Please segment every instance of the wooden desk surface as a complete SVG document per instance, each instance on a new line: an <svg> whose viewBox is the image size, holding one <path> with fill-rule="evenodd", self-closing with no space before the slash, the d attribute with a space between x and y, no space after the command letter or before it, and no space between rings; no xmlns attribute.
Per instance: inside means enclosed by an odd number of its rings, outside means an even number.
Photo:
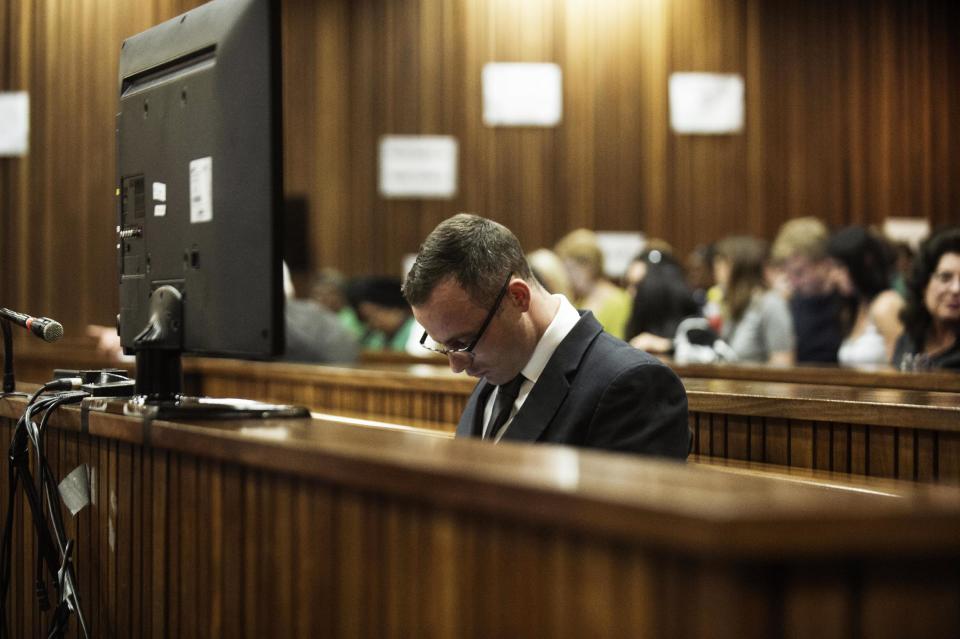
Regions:
<svg viewBox="0 0 960 639"><path fill-rule="evenodd" d="M738 477L706 467L552 446L507 445L433 437L400 428L361 428L339 417L308 420L248 420L181 423L155 421L145 426L133 418L90 411L83 420L78 409L64 409L54 422L54 427L139 446L152 447L424 500L443 506L500 513L528 522L572 527L586 533L633 540L705 555L758 555L787 553L882 552L894 547L901 551L926 552L934 548L960 550L960 491L941 487L890 483L856 487L807 485L760 477ZM11 419L22 410L23 399L0 400L0 414Z"/></svg>
<svg viewBox="0 0 960 639"><path fill-rule="evenodd" d="M852 367L822 364L803 364L785 367L739 362L725 362L712 364L678 363L667 357L660 357L662 361L671 367L683 378L700 378L847 386L952 392L960 392L960 374L948 371L938 371L907 373L900 372L889 365L873 365ZM412 365L421 363L446 364L443 358L423 359L401 353L372 351L361 353L361 363L369 365L389 364L398 365Z"/></svg>
<svg viewBox="0 0 960 639"><path fill-rule="evenodd" d="M923 427L937 430L955 432L960 431L960 395L946 392L917 391L881 388L869 388L736 380L700 379L684 379L691 411L695 411L748 416L776 416L794 419L902 427Z"/></svg>
<svg viewBox="0 0 960 639"><path fill-rule="evenodd" d="M661 358L684 379L718 379L801 384L828 385L943 392L960 392L960 374L943 371L912 373L902 373L888 366L846 367L819 365L801 365L789 367L777 367L749 363L679 364L668 358ZM54 368L86 368L117 367L133 370L133 362L118 362L97 352L95 340L83 335L69 335L56 344L47 344L18 334L15 338L18 379L37 383L49 379ZM417 358L402 353L373 351L362 353L359 368L403 370L422 366L446 369L444 358ZM277 361L276 366L285 365Z"/></svg>
<svg viewBox="0 0 960 639"><path fill-rule="evenodd" d="M737 380L684 378L691 410L736 415L774 415L786 418L902 427L919 425L946 431L960 431L960 396L947 392ZM276 388L288 383L300 386L333 385L344 388L398 390L406 392L429 392L460 396L464 403L477 381L463 374L455 374L445 367L427 364L411 365L362 365L343 367L201 358L187 358L184 365L186 374L201 377L228 377L258 381ZM262 399L281 399L256 396Z"/></svg>
<svg viewBox="0 0 960 639"><path fill-rule="evenodd" d="M668 358L661 359L685 379L700 378L825 385L831 385L927 391L960 392L960 373L941 371L906 373L898 371L891 366L852 367L805 365L781 367L747 363L679 364Z"/></svg>
<svg viewBox="0 0 960 639"><path fill-rule="evenodd" d="M66 522L74 541L80 593L93 636L300 637L413 636L442 639L550 636L765 638L775 636L868 638L959 636L960 625L960 490L942 487L775 476L554 447L458 441L403 426L361 425L340 418L179 424L67 409L58 412L46 434L46 451L56 478L85 463L95 478L93 504ZM35 612L33 561L14 561L11 605L12 636L39 636L45 617ZM18 502L13 544L31 557L33 532L23 499ZM0 399L0 438L8 439L23 400ZM0 503L6 503L6 486L0 483Z"/></svg>

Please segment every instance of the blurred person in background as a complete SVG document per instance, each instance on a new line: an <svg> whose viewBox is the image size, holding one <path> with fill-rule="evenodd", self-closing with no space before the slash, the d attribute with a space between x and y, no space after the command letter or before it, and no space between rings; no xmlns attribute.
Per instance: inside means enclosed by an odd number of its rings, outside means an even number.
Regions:
<svg viewBox="0 0 960 639"><path fill-rule="evenodd" d="M314 277L311 286L311 299L337 315L341 323L359 340L366 330L350 304L346 294L347 280L343 274L334 268L323 268L318 271Z"/></svg>
<svg viewBox="0 0 960 639"><path fill-rule="evenodd" d="M285 301L284 311L285 319L285 348L282 359L288 361L319 363L354 363L358 357L359 347L356 336L341 324L336 314L311 299L297 299L287 264L283 263L283 270Z"/></svg>
<svg viewBox="0 0 960 639"><path fill-rule="evenodd" d="M908 282L912 269L915 252L909 243L901 241L896 241L888 239L888 243L891 245L895 258L891 283L892 288L898 292L905 300L907 296Z"/></svg>
<svg viewBox="0 0 960 639"><path fill-rule="evenodd" d="M924 243L916 256L908 287L906 305L901 316L905 329L896 344L892 363L902 370L960 369L960 252L960 227L953 227L940 232Z"/></svg>
<svg viewBox="0 0 960 639"><path fill-rule="evenodd" d="M682 269L669 254L655 248L645 250L632 261L627 270L628 290L633 292L633 309L626 329L632 346L654 353L668 353L673 351L673 340L680 322L687 317L699 315L699 309L687 284Z"/></svg>
<svg viewBox="0 0 960 639"><path fill-rule="evenodd" d="M782 225L771 247L771 260L774 266L782 272L785 286L789 295L789 304L796 336L796 362L836 363L839 349L844 337L841 316L844 301L837 289L835 265L827 253L829 234L825 225L815 217L803 217L791 220Z"/></svg>
<svg viewBox="0 0 960 639"><path fill-rule="evenodd" d="M306 363L354 363L360 353L357 337L342 325L335 314L311 299L297 299L289 269L284 262L283 269L285 336L285 351L278 359ZM124 356L116 327L89 325L86 333L97 340L97 351L118 362L133 362L133 356Z"/></svg>
<svg viewBox="0 0 960 639"><path fill-rule="evenodd" d="M626 325L632 311L632 301L628 293L615 285L604 277L603 258L595 233L586 229L578 229L568 234L557 243L554 250L563 261L568 273L573 293L573 305L579 309L592 311L596 318L607 332L621 339L625 337Z"/></svg>
<svg viewBox="0 0 960 639"><path fill-rule="evenodd" d="M411 308L403 297L400 278L384 276L366 276L352 279L347 286L347 296L359 319L365 325L366 329L360 341L361 347L366 350L383 350L406 353L420 357L429 357L430 353L420 347L419 340L422 330L414 319Z"/></svg>
<svg viewBox="0 0 960 639"><path fill-rule="evenodd" d="M715 281L722 288L724 316L722 337L733 350L740 361L767 363L781 366L792 365L795 360L795 339L791 314L786 302L779 293L767 287L764 273L767 256L766 244L758 239L745 236L731 236L717 243L713 263Z"/></svg>
<svg viewBox="0 0 960 639"><path fill-rule="evenodd" d="M643 250L633 258L626 268L622 280L623 289L634 299L638 286L646 274L649 261L646 257L655 251L658 258L662 256L676 265L672 246L664 240L657 238L652 238L645 242Z"/></svg>
<svg viewBox="0 0 960 639"><path fill-rule="evenodd" d="M562 260L552 251L546 248L541 248L529 253L526 257L533 274L550 294L561 294L569 299L573 298L572 290L570 285L569 276Z"/></svg>
<svg viewBox="0 0 960 639"><path fill-rule="evenodd" d="M837 278L838 290L845 300L841 315L841 323L844 329L844 339L838 350L838 362L843 365L887 364L891 359L895 344L903 329L899 316L904 305L903 298L891 288L892 253L880 237L861 226L851 226L838 231L831 236L828 245L828 254L837 262L839 269Z"/></svg>
<svg viewBox="0 0 960 639"><path fill-rule="evenodd" d="M714 285L712 268L713 256L713 245L700 245L688 254L685 263L685 268L688 286L691 290L695 300L702 312L708 301L708 292Z"/></svg>

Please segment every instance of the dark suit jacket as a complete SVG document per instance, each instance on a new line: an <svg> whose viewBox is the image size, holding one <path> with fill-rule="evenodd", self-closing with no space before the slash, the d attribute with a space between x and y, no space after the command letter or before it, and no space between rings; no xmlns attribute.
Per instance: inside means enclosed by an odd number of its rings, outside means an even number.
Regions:
<svg viewBox="0 0 960 639"><path fill-rule="evenodd" d="M503 440L555 443L686 459L691 442L685 389L673 371L656 359L605 332L591 313L586 312L558 347L504 435ZM483 408L495 386L482 379L474 390L462 415L456 431L458 437L480 436Z"/></svg>

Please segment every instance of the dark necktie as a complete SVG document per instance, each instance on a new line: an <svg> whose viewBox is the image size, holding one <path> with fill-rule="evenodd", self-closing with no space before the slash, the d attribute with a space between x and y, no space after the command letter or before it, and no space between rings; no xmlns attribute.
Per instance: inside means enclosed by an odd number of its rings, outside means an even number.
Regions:
<svg viewBox="0 0 960 639"><path fill-rule="evenodd" d="M514 403L518 396L521 385L525 379L522 374L518 374L517 376L505 384L498 386L498 391L491 416L491 421L486 434L486 439L495 439L497 434L509 418Z"/></svg>

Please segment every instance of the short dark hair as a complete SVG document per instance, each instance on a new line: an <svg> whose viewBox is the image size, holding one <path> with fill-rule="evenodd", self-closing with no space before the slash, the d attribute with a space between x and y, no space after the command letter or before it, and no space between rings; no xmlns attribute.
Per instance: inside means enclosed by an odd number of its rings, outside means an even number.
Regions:
<svg viewBox="0 0 960 639"><path fill-rule="evenodd" d="M904 325L905 332L909 334L918 349L922 349L929 329L932 323L932 317L925 304L924 296L927 286L943 255L947 253L960 253L960 227L949 227L940 231L922 245L914 260L911 275L907 283L906 305L901 312L901 319Z"/></svg>
<svg viewBox="0 0 960 639"><path fill-rule="evenodd" d="M425 239L403 285L403 294L411 306L419 306L427 302L436 286L452 276L478 306L487 306L493 302L503 285L504 280L510 273L530 282L535 282L518 239L508 228L494 221L474 215L460 213L440 223Z"/></svg>
<svg viewBox="0 0 960 639"><path fill-rule="evenodd" d="M356 310L361 303L368 302L385 308L410 309L401 292L401 283L399 278L386 276L367 276L352 279L347 285L347 299Z"/></svg>

